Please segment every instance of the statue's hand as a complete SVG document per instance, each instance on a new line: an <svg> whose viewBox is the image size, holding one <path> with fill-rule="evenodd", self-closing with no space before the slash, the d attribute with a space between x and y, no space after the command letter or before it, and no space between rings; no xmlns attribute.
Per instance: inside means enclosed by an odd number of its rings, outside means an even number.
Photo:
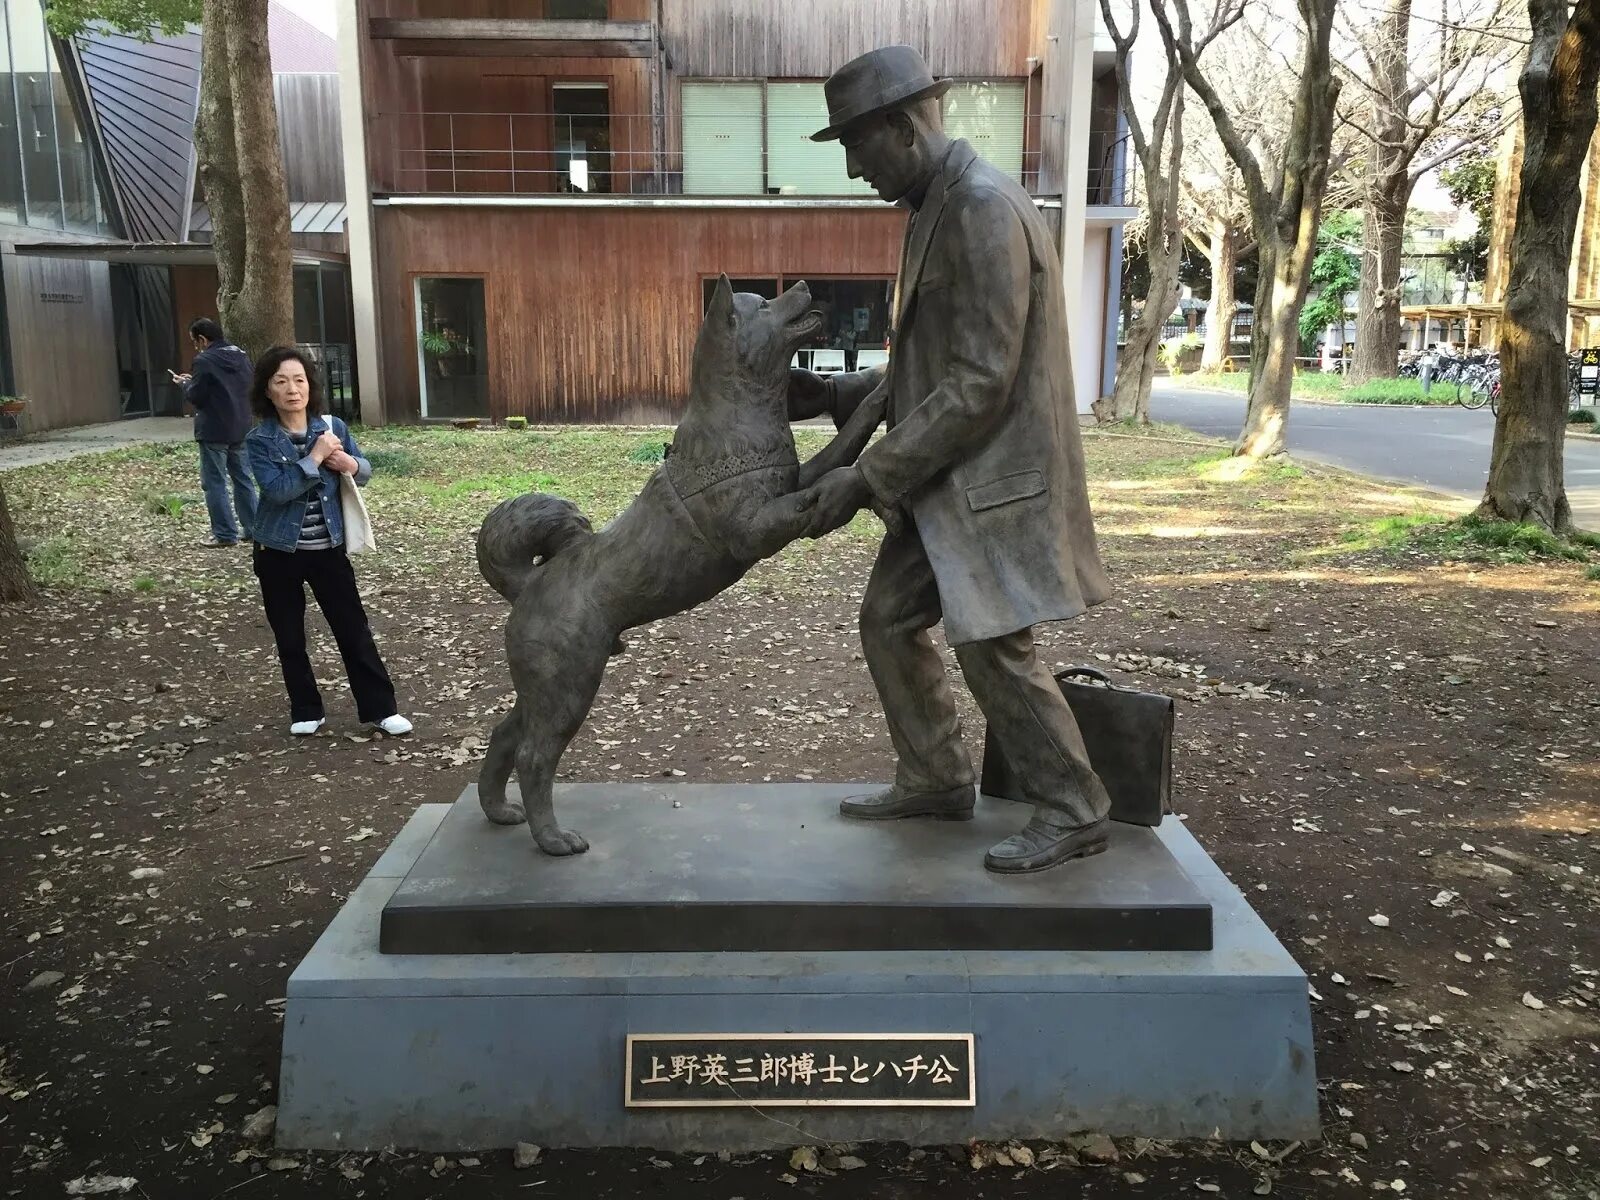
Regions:
<svg viewBox="0 0 1600 1200"><path fill-rule="evenodd" d="M812 487L800 495L798 506L801 512L809 511L812 515L804 536L817 538L845 524L872 499L870 488L860 470L852 466L838 468L828 472Z"/></svg>

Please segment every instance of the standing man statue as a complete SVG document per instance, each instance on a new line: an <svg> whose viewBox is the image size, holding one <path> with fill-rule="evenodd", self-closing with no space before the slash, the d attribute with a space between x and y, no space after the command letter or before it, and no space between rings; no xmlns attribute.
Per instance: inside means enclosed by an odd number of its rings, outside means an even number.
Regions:
<svg viewBox="0 0 1600 1200"><path fill-rule="evenodd" d="M1096 548L1069 360L1062 271L1046 224L1023 187L944 133L939 98L946 89L912 47L889 46L854 59L826 81L829 125L812 138L841 141L849 174L911 212L895 293L890 368L820 378L795 371L791 408L828 407L840 425L881 385L870 406L886 405L888 431L852 465L825 474L801 501L814 511L809 536L821 536L870 505L889 527L867 585L860 618L863 647L898 757L895 784L881 793L843 800L842 814L868 820L920 817L971 819L976 781L952 693L928 630L942 619L963 674L1035 811L1023 830L990 849L984 863L993 872L1032 872L1105 849L1110 799L1091 766L1073 714L1035 649L1032 625L1076 617L1111 594Z"/></svg>

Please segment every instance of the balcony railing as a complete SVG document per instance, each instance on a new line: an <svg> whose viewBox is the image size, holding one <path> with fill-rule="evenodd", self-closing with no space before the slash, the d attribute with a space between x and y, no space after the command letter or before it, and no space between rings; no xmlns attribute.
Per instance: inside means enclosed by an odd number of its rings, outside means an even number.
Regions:
<svg viewBox="0 0 1600 1200"><path fill-rule="evenodd" d="M1087 204L1091 206L1124 207L1139 204L1141 190L1138 185L1139 161L1126 134L1108 133L1091 133L1090 146L1090 161L1087 180Z"/></svg>
<svg viewBox="0 0 1600 1200"><path fill-rule="evenodd" d="M643 196L647 195L869 197L875 193L862 181L848 179L838 145L809 142L811 128L773 129L765 140L748 127L699 136L686 152L680 132L653 114L612 114L606 117L530 112L416 112L379 114L375 140L380 149L373 180L378 190L399 193L491 195ZM1093 140L1088 183L1089 205L1129 204L1133 158L1107 135ZM1019 180L1032 194L1060 190L1041 187L1042 156L1037 137L1027 133L1019 146L1014 132L1008 137L972 137L980 154Z"/></svg>

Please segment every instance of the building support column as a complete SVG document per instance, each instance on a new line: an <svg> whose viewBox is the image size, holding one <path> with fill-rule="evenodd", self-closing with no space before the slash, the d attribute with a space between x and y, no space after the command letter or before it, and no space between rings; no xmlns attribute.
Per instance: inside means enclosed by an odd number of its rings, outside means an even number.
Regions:
<svg viewBox="0 0 1600 1200"><path fill-rule="evenodd" d="M383 425L389 421L381 372L381 349L376 302L373 205L368 165L365 107L362 84L367 35L362 0L333 0L337 18L340 110L354 345L359 410L364 424Z"/></svg>
<svg viewBox="0 0 1600 1200"><path fill-rule="evenodd" d="M1114 392L1118 360L1118 331L1121 313L1121 298L1124 257L1123 227L1119 224L1110 227L1106 232L1108 240L1107 269L1102 366L1101 396L1109 396Z"/></svg>
<svg viewBox="0 0 1600 1200"><path fill-rule="evenodd" d="M1042 109L1046 117L1042 136L1056 141L1047 157L1059 156L1062 202L1058 247L1062 264L1070 347L1074 355L1087 352L1100 341L1101 330L1082 331L1082 281L1089 172L1089 146L1092 100L1095 7L1091 0L1050 0ZM1080 409L1087 401L1080 397Z"/></svg>

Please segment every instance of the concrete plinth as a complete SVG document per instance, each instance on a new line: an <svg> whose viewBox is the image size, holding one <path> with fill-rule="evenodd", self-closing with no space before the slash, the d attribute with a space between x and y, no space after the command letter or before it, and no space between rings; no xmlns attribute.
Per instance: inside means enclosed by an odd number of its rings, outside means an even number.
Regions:
<svg viewBox="0 0 1600 1200"><path fill-rule="evenodd" d="M850 950L695 953L386 954L378 951L381 915L451 809L446 804L421 807L293 974L287 992L277 1138L284 1148L375 1149L388 1145L439 1151L506 1147L521 1139L550 1147L641 1146L667 1150L751 1150L807 1141L891 1140L927 1144L1006 1138L1055 1138L1078 1128L1158 1137L1309 1138L1317 1134L1317 1100L1306 977L1181 824L1170 818L1154 833L1211 908L1211 950L1107 951ZM720 1033L972 1033L976 1044L975 1108L785 1108L773 1114L740 1108L628 1109L623 1104L626 1035ZM798 791L832 802L860 786L810 785ZM562 797L563 812L581 830L579 810Z"/></svg>

